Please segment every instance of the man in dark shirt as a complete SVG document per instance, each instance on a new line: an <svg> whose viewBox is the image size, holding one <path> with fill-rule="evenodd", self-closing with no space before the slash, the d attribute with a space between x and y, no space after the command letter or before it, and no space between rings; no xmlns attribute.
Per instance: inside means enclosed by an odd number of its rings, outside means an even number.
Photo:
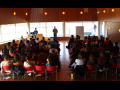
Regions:
<svg viewBox="0 0 120 90"><path fill-rule="evenodd" d="M70 43L73 42L74 42L74 36L72 34L71 37L68 43L68 46L65 47L70 48Z"/></svg>
<svg viewBox="0 0 120 90"><path fill-rule="evenodd" d="M53 34L54 32L54 38L57 38L57 35L58 31L54 25Z"/></svg>
<svg viewBox="0 0 120 90"><path fill-rule="evenodd" d="M112 51L117 52L119 52L118 42L115 42L115 46L114 46Z"/></svg>

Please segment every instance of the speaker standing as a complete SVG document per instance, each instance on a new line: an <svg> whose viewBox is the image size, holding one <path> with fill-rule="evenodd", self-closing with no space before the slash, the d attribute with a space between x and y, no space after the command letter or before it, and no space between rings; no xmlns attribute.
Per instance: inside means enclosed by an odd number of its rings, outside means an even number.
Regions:
<svg viewBox="0 0 120 90"><path fill-rule="evenodd" d="M54 38L58 39L57 38L57 35L58 31L54 25L53 34L54 34Z"/></svg>

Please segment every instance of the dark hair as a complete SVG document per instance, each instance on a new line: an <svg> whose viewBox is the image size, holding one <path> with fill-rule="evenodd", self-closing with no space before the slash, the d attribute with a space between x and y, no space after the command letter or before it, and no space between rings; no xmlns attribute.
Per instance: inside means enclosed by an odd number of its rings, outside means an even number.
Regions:
<svg viewBox="0 0 120 90"><path fill-rule="evenodd" d="M3 58L6 60L10 59L9 58L7 55Z"/></svg>
<svg viewBox="0 0 120 90"><path fill-rule="evenodd" d="M15 43L15 40L13 40L13 43Z"/></svg>
<svg viewBox="0 0 120 90"><path fill-rule="evenodd" d="M39 38L36 39L39 40Z"/></svg>
<svg viewBox="0 0 120 90"><path fill-rule="evenodd" d="M115 42L115 45L118 45L118 42Z"/></svg>
<svg viewBox="0 0 120 90"><path fill-rule="evenodd" d="M44 53L44 49L42 48L40 49L41 53Z"/></svg>
<svg viewBox="0 0 120 90"><path fill-rule="evenodd" d="M11 42L8 42L7 45L10 46Z"/></svg>
<svg viewBox="0 0 120 90"><path fill-rule="evenodd" d="M29 58L31 57L27 55L25 58L27 60L31 59Z"/></svg>
<svg viewBox="0 0 120 90"><path fill-rule="evenodd" d="M3 49L6 49L6 45L5 46L4 44Z"/></svg>
<svg viewBox="0 0 120 90"><path fill-rule="evenodd" d="M29 43L29 40L27 40L26 43Z"/></svg>
<svg viewBox="0 0 120 90"><path fill-rule="evenodd" d="M25 49L21 49L21 53L24 53L25 51Z"/></svg>
<svg viewBox="0 0 120 90"><path fill-rule="evenodd" d="M13 63L15 63L20 60L19 55L17 54L15 54L13 61Z"/></svg>
<svg viewBox="0 0 120 90"><path fill-rule="evenodd" d="M75 36L71 35L72 38Z"/></svg>
<svg viewBox="0 0 120 90"><path fill-rule="evenodd" d="M52 50L52 53L55 53L55 50Z"/></svg>
<svg viewBox="0 0 120 90"><path fill-rule="evenodd" d="M108 37L105 39L108 40Z"/></svg>

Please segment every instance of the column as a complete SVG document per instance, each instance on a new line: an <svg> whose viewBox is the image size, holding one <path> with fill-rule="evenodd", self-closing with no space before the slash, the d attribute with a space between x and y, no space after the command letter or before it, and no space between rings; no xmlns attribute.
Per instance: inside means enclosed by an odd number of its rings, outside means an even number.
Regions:
<svg viewBox="0 0 120 90"><path fill-rule="evenodd" d="M63 37L65 37L65 21L62 22L63 26Z"/></svg>

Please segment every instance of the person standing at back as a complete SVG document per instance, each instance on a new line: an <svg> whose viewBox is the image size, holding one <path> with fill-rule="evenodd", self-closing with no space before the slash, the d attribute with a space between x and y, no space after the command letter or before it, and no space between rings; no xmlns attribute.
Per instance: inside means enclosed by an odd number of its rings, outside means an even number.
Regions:
<svg viewBox="0 0 120 90"><path fill-rule="evenodd" d="M57 38L57 35L58 31L54 25L53 34L54 32L54 38Z"/></svg>

